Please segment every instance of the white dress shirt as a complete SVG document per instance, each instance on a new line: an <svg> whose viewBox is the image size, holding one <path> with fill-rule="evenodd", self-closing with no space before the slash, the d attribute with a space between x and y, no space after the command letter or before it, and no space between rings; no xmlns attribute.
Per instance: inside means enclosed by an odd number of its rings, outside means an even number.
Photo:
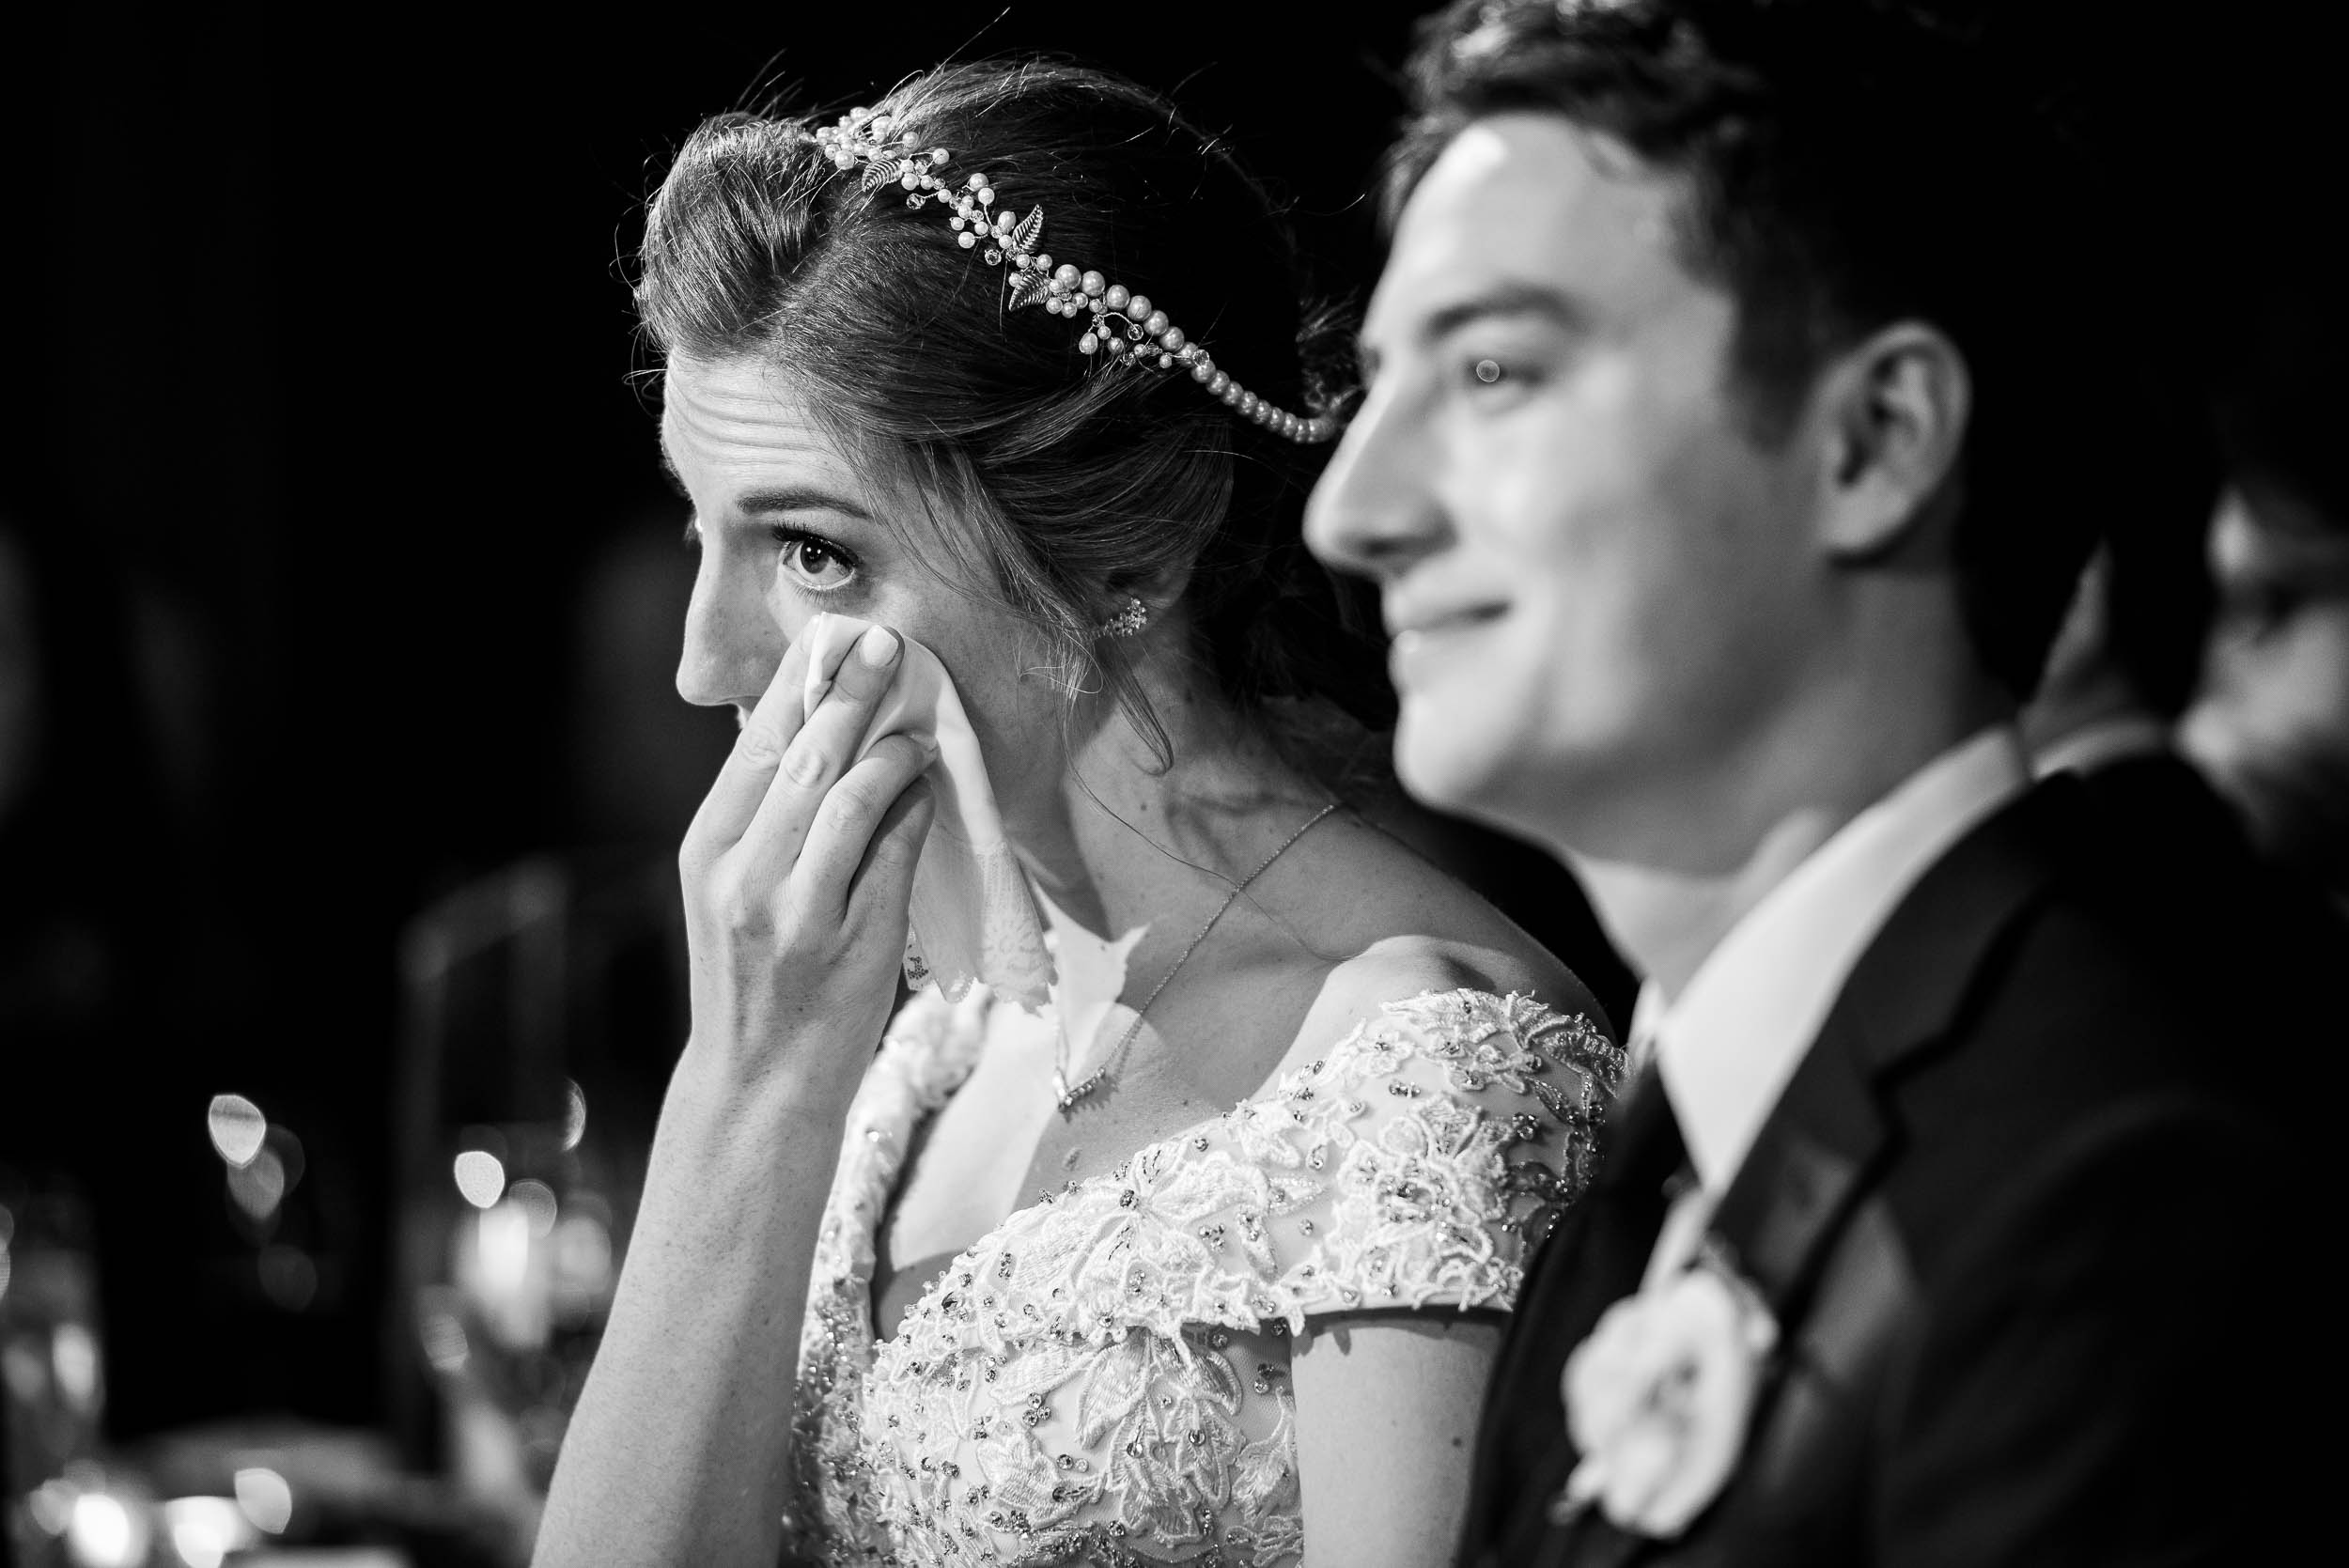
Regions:
<svg viewBox="0 0 2349 1568"><path fill-rule="evenodd" d="M2042 779L2066 770L2085 774L2110 764L2167 753L2170 749L2170 726L2151 715L2116 716L2080 727L2043 747L2032 758L2034 773Z"/></svg>
<svg viewBox="0 0 2349 1568"><path fill-rule="evenodd" d="M1725 1190L1864 951L1915 882L1966 833L2028 787L2032 775L2018 736L2010 726L1997 724L1941 754L1840 829L1734 924L1676 998L1666 999L1651 981L1639 997L1630 1033L1636 1043L1653 1038L1662 1086L1677 1117L1701 1191L1714 1202Z"/></svg>

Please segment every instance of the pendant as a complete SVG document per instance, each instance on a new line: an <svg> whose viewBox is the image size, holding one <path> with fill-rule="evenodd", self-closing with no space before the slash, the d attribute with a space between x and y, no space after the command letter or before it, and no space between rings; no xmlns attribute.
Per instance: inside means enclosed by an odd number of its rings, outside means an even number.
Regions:
<svg viewBox="0 0 2349 1568"><path fill-rule="evenodd" d="M1083 1099L1097 1089L1103 1081L1103 1074L1097 1072L1072 1086L1067 1083L1063 1073L1057 1067L1052 1074L1052 1085L1059 1108L1064 1113L1071 1110Z"/></svg>

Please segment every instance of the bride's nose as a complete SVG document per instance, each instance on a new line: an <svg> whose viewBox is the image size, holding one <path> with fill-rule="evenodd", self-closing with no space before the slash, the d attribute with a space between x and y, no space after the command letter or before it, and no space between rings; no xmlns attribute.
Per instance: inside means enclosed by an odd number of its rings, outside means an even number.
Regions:
<svg viewBox="0 0 2349 1568"><path fill-rule="evenodd" d="M732 705L747 712L770 684L789 642L749 573L733 569L720 550L705 548L685 618L682 647L675 684L687 702L707 706Z"/></svg>

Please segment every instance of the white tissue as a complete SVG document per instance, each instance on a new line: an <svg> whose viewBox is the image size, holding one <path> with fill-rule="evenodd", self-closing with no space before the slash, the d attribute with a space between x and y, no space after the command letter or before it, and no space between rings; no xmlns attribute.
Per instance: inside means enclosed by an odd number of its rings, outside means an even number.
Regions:
<svg viewBox="0 0 2349 1568"><path fill-rule="evenodd" d="M959 999L974 980L1033 1012L1045 1005L1055 973L1029 884L1005 838L975 734L944 666L931 651L899 633L903 653L894 677L857 749L859 757L893 732L935 737L940 754L927 772L937 809L915 872L904 970L910 985L937 984L949 999ZM831 688L843 660L870 623L840 614L817 614L801 634L809 648L802 715L812 714Z"/></svg>

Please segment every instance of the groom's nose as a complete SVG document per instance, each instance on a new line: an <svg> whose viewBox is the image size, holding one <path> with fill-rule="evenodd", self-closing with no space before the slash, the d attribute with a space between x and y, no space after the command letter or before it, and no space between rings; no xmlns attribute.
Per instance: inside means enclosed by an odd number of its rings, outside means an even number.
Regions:
<svg viewBox="0 0 2349 1568"><path fill-rule="evenodd" d="M1346 433L1309 501L1304 529L1309 546L1327 566L1383 582L1398 576L1416 561L1439 547L1450 530L1431 487L1433 433L1423 412L1397 393L1375 385Z"/></svg>

